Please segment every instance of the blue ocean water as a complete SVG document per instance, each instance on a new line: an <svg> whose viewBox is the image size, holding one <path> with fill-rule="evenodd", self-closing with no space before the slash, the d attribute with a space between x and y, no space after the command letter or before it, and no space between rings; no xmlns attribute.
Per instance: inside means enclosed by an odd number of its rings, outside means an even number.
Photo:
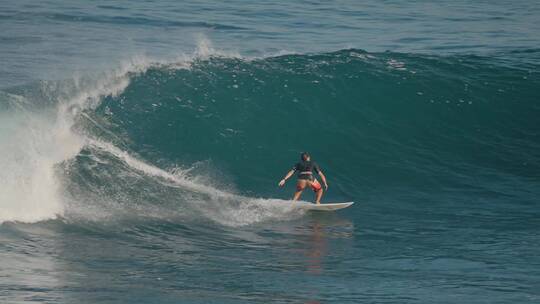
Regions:
<svg viewBox="0 0 540 304"><path fill-rule="evenodd" d="M540 123L540 48L540 4L533 1L275 1L260 3L236 0L225 3L206 1L2 1L0 12L0 303L536 303L540 301ZM356 201L352 208L330 213L304 212L291 201L294 179L282 190L276 185L303 152L308 150L326 173L330 187L322 201ZM302 199L311 201L314 195L306 191Z"/></svg>

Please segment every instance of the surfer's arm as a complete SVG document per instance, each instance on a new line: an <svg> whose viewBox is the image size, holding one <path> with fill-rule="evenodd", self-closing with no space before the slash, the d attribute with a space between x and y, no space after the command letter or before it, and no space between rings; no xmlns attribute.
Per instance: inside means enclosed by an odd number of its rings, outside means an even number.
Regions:
<svg viewBox="0 0 540 304"><path fill-rule="evenodd" d="M323 172L319 170L318 173L318 174L323 182L324 185L326 190L328 189L328 185L326 179L326 178Z"/></svg>
<svg viewBox="0 0 540 304"><path fill-rule="evenodd" d="M283 186L288 178L289 178L294 174L295 170L296 169L293 169L289 171L283 179L279 182L279 186Z"/></svg>

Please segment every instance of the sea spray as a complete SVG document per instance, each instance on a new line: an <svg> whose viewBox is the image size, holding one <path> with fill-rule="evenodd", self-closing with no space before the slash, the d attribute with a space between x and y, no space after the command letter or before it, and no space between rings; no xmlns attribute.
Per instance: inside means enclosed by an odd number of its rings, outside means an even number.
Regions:
<svg viewBox="0 0 540 304"><path fill-rule="evenodd" d="M72 129L81 110L95 108L104 96L116 96L129 84L129 75L145 70L147 62L136 59L124 64L110 72L97 75L92 78L87 76L59 82L43 82L29 100L23 96L12 94L2 94L3 104L9 105L0 114L2 127L0 135L2 146L0 153L1 170L0 175L0 222L9 221L33 222L53 218L64 213L61 186L55 172L57 165L76 156L85 143L85 136Z"/></svg>

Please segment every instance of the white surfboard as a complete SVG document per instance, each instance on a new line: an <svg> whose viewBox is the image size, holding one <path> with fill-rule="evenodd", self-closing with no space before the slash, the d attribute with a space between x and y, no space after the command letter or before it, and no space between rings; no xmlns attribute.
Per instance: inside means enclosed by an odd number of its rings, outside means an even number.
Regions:
<svg viewBox="0 0 540 304"><path fill-rule="evenodd" d="M350 206L355 203L353 202L346 202L342 203L323 203L319 204L309 203L301 204L301 208L306 210L323 211L333 211L345 208Z"/></svg>

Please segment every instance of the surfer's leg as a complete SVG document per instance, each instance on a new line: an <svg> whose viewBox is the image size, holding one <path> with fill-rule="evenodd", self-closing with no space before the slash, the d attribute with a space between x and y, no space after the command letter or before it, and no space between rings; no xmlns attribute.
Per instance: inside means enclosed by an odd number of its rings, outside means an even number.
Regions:
<svg viewBox="0 0 540 304"><path fill-rule="evenodd" d="M302 193L302 190L297 190L294 195L293 198L294 201L297 201L300 197Z"/></svg>
<svg viewBox="0 0 540 304"><path fill-rule="evenodd" d="M320 204L320 201L323 195L323 190L322 188L317 191L316 192L316 204Z"/></svg>
<svg viewBox="0 0 540 304"><path fill-rule="evenodd" d="M295 201L299 199L302 193L306 186L306 181L304 180L298 180L297 185L297 189L293 197L293 201L294 199Z"/></svg>
<svg viewBox="0 0 540 304"><path fill-rule="evenodd" d="M323 194L323 190L321 185L320 184L317 180L318 179L314 179L310 184L311 188L312 188L316 195L316 204L320 204L320 200L321 200Z"/></svg>

